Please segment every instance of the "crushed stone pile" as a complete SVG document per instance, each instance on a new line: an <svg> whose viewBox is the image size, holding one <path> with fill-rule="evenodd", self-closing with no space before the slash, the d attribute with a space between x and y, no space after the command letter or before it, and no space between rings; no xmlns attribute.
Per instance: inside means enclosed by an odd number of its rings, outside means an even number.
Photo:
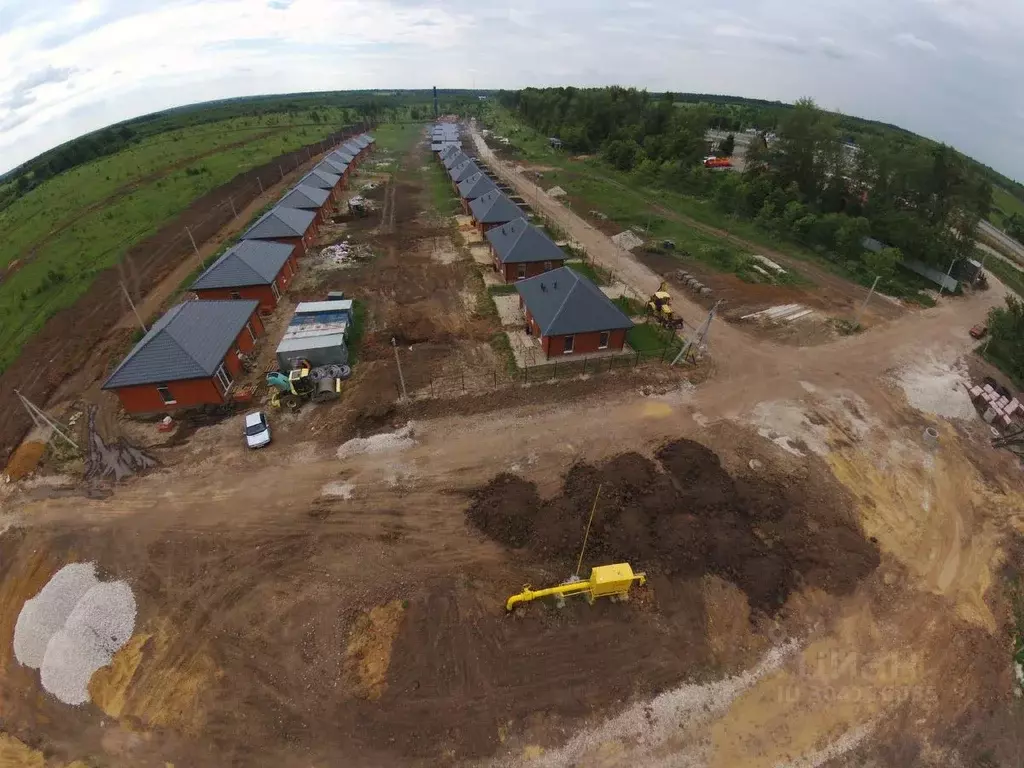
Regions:
<svg viewBox="0 0 1024 768"><path fill-rule="evenodd" d="M561 186L555 186L546 191L549 197L556 198L563 197L568 193Z"/></svg>
<svg viewBox="0 0 1024 768"><path fill-rule="evenodd" d="M909 405L917 410L933 415L951 419L972 419L976 414L968 393L969 375L963 360L950 362L932 358L905 366L897 371L896 380L903 392Z"/></svg>
<svg viewBox="0 0 1024 768"><path fill-rule="evenodd" d="M63 627L77 604L87 592L98 584L93 563L75 563L62 567L35 597L26 601L16 623L13 645L16 659L24 666L35 669L41 668L49 641Z"/></svg>
<svg viewBox="0 0 1024 768"><path fill-rule="evenodd" d="M644 243L643 239L630 230L625 231L612 237L612 241L621 248L627 251L630 251L643 245Z"/></svg>
<svg viewBox="0 0 1024 768"><path fill-rule="evenodd" d="M26 601L16 625L14 643L16 657L22 665L40 669L43 688L67 705L80 705L90 701L88 685L94 672L110 664L114 656L130 638L134 630L137 607L131 588L123 581L101 582L96 578L94 563L68 565L58 571L36 597Z"/></svg>
<svg viewBox="0 0 1024 768"><path fill-rule="evenodd" d="M409 422L403 428L391 433L383 433L366 438L354 438L341 445L337 452L337 457L341 459L362 454L379 454L400 451L411 447L416 444L413 438L413 423Z"/></svg>

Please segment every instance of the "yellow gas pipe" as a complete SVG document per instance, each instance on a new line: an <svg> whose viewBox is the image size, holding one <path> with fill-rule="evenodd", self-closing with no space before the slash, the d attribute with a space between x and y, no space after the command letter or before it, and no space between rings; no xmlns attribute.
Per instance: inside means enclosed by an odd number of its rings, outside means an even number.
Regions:
<svg viewBox="0 0 1024 768"><path fill-rule="evenodd" d="M588 593L588 601L592 602L596 597L627 597L633 581L637 581L642 585L646 583L646 573L634 573L629 564L622 563L612 565L592 567L590 580L572 582L539 590L532 590L527 584L521 592L509 597L506 603L506 610L511 611L517 604L534 600L553 595L563 596Z"/></svg>

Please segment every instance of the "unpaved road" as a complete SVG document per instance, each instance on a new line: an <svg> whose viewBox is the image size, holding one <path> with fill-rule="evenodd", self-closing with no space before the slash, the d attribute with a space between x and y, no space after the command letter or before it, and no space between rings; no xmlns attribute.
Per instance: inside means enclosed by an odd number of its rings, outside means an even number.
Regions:
<svg viewBox="0 0 1024 768"><path fill-rule="evenodd" d="M6 730L45 746L63 764L90 756L107 766L339 765L654 765L735 766L822 765L846 752L913 737L943 764L973 763L948 752L955 729L1009 706L1011 680L1000 601L990 599L1003 537L1024 511L1020 477L986 442L982 424L951 425L909 409L888 375L933 354L949 360L972 347L966 329L1003 295L995 280L992 289L811 349L765 343L724 322L713 330L711 379L697 388L616 392L500 410L432 419L363 452L336 453L338 445L283 441L259 453L243 449L235 420L200 430L159 471L121 486L107 499L85 499L80 489L0 488L0 515L16 515L23 529L0 536L0 692ZM734 582L712 575L682 581L659 573L631 604L574 605L561 613L534 606L520 618L505 618L501 603L524 582L557 583L573 565L502 546L466 523L470 494L504 471L536 483L539 504L572 489L562 476L575 461L600 462L633 450L644 456L681 436L709 445L732 477L784 485L768 513L787 514L796 506L850 512L880 553L879 568L845 592L831 583L834 557L792 551L817 578L815 589L799 586L779 612L754 616ZM133 585L140 607L136 648L93 688L94 706L70 710L39 694L38 677L9 660L11 631L21 605L57 566L71 559L90 559ZM597 257L650 292L659 279L586 225L564 215L559 221ZM938 449L926 450L920 434L929 423L942 429ZM1020 725L984 739L998 755ZM853 764L902 764L866 751ZM810 485L808 498L787 499L784 491ZM631 498L646 499L644 483L628 487ZM758 534L777 546L768 520ZM688 321L705 311L685 302ZM733 547L729 537L706 546Z"/></svg>

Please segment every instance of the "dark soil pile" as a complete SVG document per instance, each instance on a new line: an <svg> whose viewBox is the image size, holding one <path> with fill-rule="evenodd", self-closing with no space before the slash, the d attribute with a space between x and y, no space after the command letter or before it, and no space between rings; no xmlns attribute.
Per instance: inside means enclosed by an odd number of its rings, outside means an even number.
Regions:
<svg viewBox="0 0 1024 768"><path fill-rule="evenodd" d="M511 475L500 475L476 493L467 514L470 522L489 537L543 559L572 560L577 556L598 484L602 490L587 546L587 564L627 561L640 570L686 579L712 572L734 583L746 593L753 610L774 613L794 590L811 586L833 593L847 593L879 564L878 548L865 539L854 519L850 498L817 462L798 477L733 477L723 468L717 455L697 442L681 440L666 445L656 454L662 467L635 453L622 454L598 466L577 463L565 476L562 495L542 503L533 484Z"/></svg>

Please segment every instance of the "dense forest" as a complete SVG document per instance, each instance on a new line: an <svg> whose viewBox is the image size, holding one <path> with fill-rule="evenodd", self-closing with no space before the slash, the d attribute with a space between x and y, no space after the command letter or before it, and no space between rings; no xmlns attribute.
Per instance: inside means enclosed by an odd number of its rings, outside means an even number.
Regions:
<svg viewBox="0 0 1024 768"><path fill-rule="evenodd" d="M973 255L973 232L980 217L986 216L992 203L992 185L967 158L950 148L877 123L853 136L854 120L822 111L809 99L790 106L767 102L685 101L671 93L654 95L642 91L612 87L599 89L532 89L500 94L500 100L536 129L561 139L571 152L597 153L610 164L644 182L706 197L725 212L751 220L774 234L797 241L843 263L849 271L891 278L900 258L912 258L946 271L952 260ZM710 151L705 134L712 126L727 130L758 129L747 150L745 173L717 173L704 168L700 160ZM861 243L870 236L889 246L879 251L866 251Z"/></svg>

